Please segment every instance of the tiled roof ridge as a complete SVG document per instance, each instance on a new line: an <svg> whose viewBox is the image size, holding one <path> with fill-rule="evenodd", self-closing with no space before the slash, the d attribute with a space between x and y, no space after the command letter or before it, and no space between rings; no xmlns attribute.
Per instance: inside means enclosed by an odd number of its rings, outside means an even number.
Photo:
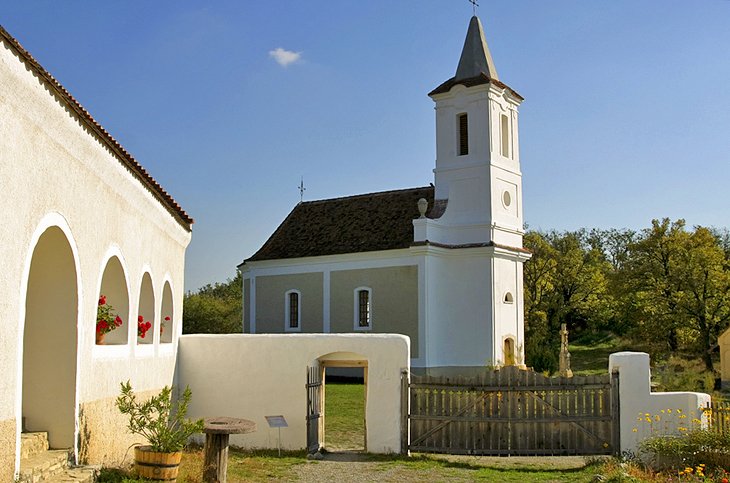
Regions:
<svg viewBox="0 0 730 483"><path fill-rule="evenodd" d="M447 80L431 91L428 95L431 96L438 94L449 92L453 87L459 84L465 85L467 87L491 83L500 88L508 90L521 100L525 99L517 92L506 84L496 79L489 78L486 74L482 73L474 77L456 80L455 76Z"/></svg>
<svg viewBox="0 0 730 483"><path fill-rule="evenodd" d="M186 230L191 231L191 225L195 222L172 197L113 136L102 127L80 103L19 43L4 27L0 24L0 38L4 39L23 61L35 71L76 114L81 122L87 125L101 143L110 149L113 155L119 159L125 167L129 169L134 176L148 188L155 198L157 198Z"/></svg>
<svg viewBox="0 0 730 483"><path fill-rule="evenodd" d="M375 196L383 196L411 191L415 191L433 188L430 184L429 186L424 186L411 188L399 189L376 192L365 193L325 199L306 201L301 202L300 205L307 204L330 203L330 202L347 200Z"/></svg>

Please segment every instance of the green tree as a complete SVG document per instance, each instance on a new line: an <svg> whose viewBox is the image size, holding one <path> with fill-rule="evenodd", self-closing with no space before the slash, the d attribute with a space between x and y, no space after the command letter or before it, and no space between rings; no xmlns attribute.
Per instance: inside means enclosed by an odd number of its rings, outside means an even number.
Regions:
<svg viewBox="0 0 730 483"><path fill-rule="evenodd" d="M682 349L701 357L707 369L712 371L714 367L712 355L718 336L730 323L730 267L724 250L715 234L707 228L697 227L691 232L686 230L684 220L671 221L666 218L660 221L653 220L651 228L644 231L642 237L631 246L631 257L627 268L628 286L634 293L638 319L636 337L650 341L663 352L673 352Z"/></svg>
<svg viewBox="0 0 730 483"><path fill-rule="evenodd" d="M183 306L183 330L184 334L203 333L211 334L216 333L242 333L242 278L239 271L235 277L224 282L206 285L194 293L189 293L184 297Z"/></svg>
<svg viewBox="0 0 730 483"><path fill-rule="evenodd" d="M525 247L532 252L532 259L524 265L524 277L526 333L526 354L528 363L539 370L556 370L559 347L559 331L562 323L566 323L571 330L594 329L604 325L606 320L610 318L611 300L606 275L610 266L601 250L590 245L585 230L573 232L529 232L524 236Z"/></svg>

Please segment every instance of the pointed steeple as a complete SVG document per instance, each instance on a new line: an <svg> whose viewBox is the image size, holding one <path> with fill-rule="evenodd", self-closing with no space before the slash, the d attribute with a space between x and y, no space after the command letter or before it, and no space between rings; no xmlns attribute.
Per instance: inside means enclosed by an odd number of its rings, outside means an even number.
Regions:
<svg viewBox="0 0 730 483"><path fill-rule="evenodd" d="M458 81L476 77L482 74L493 80L499 80L495 66L486 42L481 22L475 15L471 18L461 57L457 69L454 81Z"/></svg>

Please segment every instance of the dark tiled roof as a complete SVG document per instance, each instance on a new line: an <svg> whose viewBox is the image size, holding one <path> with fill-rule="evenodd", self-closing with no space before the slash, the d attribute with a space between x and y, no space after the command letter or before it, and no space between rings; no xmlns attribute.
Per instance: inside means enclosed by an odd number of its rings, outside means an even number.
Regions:
<svg viewBox="0 0 730 483"><path fill-rule="evenodd" d="M12 51L44 82L48 85L53 93L68 107L99 141L103 145L108 148L119 161L141 182L149 189L152 194L185 229L190 231L193 220L182 208L138 162L94 119L68 91L48 72L44 69L22 45L0 25L0 38L6 42Z"/></svg>
<svg viewBox="0 0 730 483"><path fill-rule="evenodd" d="M503 89L506 89L521 100L525 100L521 95L499 80L489 78L486 74L483 73L477 76L465 79L457 80L453 77L440 85L430 92L429 96L448 92L456 85L460 84L469 87L491 83Z"/></svg>
<svg viewBox="0 0 730 483"><path fill-rule="evenodd" d="M412 220L419 217L417 202L422 197L429 202L429 210L434 208L434 188L430 186L402 190L373 193L334 199L305 202L298 204L261 248L251 257L243 262L330 255L396 249L407 248L413 244L413 229Z"/></svg>

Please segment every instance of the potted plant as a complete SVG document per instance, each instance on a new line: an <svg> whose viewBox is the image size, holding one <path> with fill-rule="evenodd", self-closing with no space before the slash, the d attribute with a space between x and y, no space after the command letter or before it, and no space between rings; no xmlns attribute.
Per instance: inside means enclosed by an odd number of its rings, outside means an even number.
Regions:
<svg viewBox="0 0 730 483"><path fill-rule="evenodd" d="M138 332L137 330L138 337L144 339L152 324L150 321L145 321L143 316L139 314L138 319Z"/></svg>
<svg viewBox="0 0 730 483"><path fill-rule="evenodd" d="M104 343L104 338L106 334L120 327L123 323L122 319L115 313L113 307L106 302L106 295L101 295L98 301L96 331L96 344L100 345Z"/></svg>
<svg viewBox="0 0 730 483"><path fill-rule="evenodd" d="M172 389L166 385L159 394L143 402L138 401L129 381L121 384L121 395L116 399L116 404L121 413L129 416L128 430L132 433L144 437L149 444L135 447L135 468L140 477L158 480L174 480L177 476L183 448L191 435L203 431L203 419L193 421L185 418L192 393L188 386L175 404L172 400Z"/></svg>

